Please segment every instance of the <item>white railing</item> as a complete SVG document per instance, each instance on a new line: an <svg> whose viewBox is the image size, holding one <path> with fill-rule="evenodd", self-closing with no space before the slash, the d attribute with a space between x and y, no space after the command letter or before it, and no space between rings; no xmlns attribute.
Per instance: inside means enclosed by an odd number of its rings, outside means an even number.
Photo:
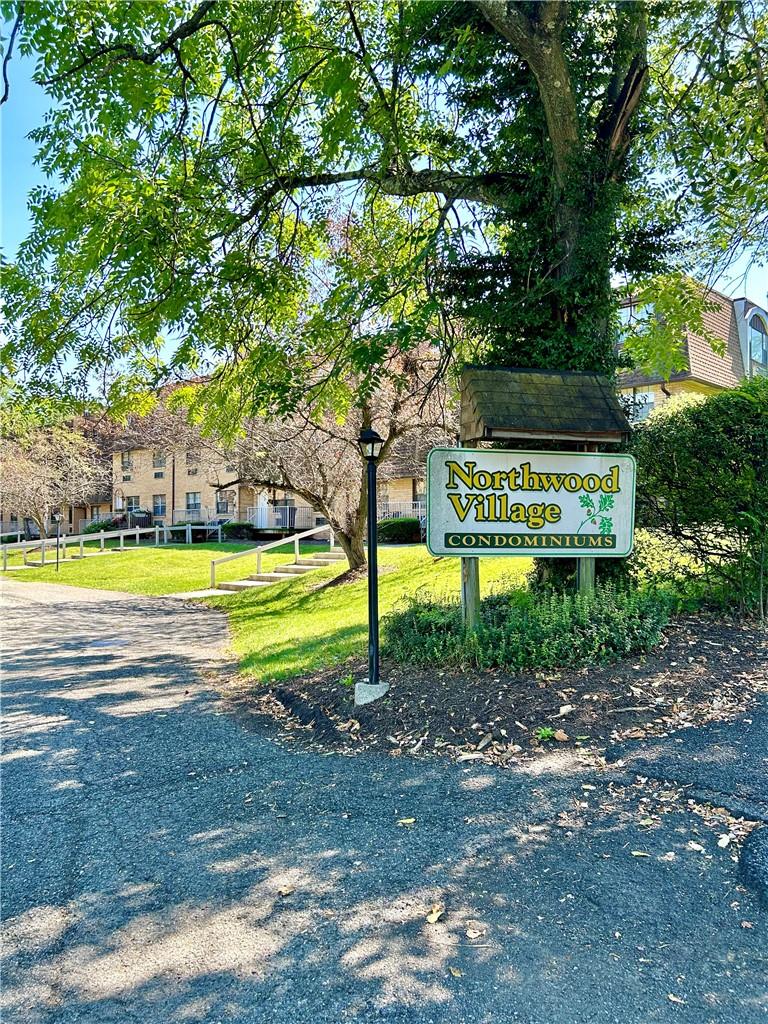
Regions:
<svg viewBox="0 0 768 1024"><path fill-rule="evenodd" d="M247 507L247 521L257 529L282 529L287 530L312 528L317 524L317 520L322 515L309 506L267 505L268 506Z"/></svg>
<svg viewBox="0 0 768 1024"><path fill-rule="evenodd" d="M22 524L17 520L10 520L8 521L0 521L0 535L4 536L16 534L17 536L17 541L20 542L25 532Z"/></svg>
<svg viewBox="0 0 768 1024"><path fill-rule="evenodd" d="M216 567L221 564L247 556L256 555L256 573L261 574L262 556L265 551L276 548L285 546L291 542L294 547L294 556L297 563L300 556L300 541L308 537L327 531L329 536L329 550L333 552L335 539L333 528L328 524L324 524L294 535L289 539L281 538L258 547L249 549L211 560L210 579L210 585L212 589L216 589Z"/></svg>
<svg viewBox="0 0 768 1024"><path fill-rule="evenodd" d="M126 513L120 512L110 512L106 513L100 513L90 518L81 519L80 524L81 532L95 523L110 522L123 516Z"/></svg>
<svg viewBox="0 0 768 1024"><path fill-rule="evenodd" d="M154 534L156 547L163 543L171 543L173 531L184 531L185 543L191 544L194 529L209 532L207 526L190 524L171 526L162 526L158 525L148 527L135 527L117 530L75 535L63 535L59 538L52 537L1 544L3 572L8 569L8 552L13 551L21 551L23 556L23 564L27 566L29 553L39 549L41 558L40 565L45 567L47 554L53 551L54 559L58 545L60 561L67 558L67 548L76 544L79 548L79 557L84 557L86 543L99 543L99 551L105 551L105 541L116 539L120 542L117 550L124 551L126 539L133 540L138 547L142 535ZM222 540L221 527L218 527L218 542Z"/></svg>
<svg viewBox="0 0 768 1024"><path fill-rule="evenodd" d="M214 521L230 521L235 515L236 511L234 505L218 506L217 507L201 506L194 508L172 509L172 520L174 524L183 523L187 521L197 521L208 524Z"/></svg>
<svg viewBox="0 0 768 1024"><path fill-rule="evenodd" d="M381 520L406 517L421 518L426 515L426 501L414 501L392 502L384 501L378 503L377 512L378 519Z"/></svg>

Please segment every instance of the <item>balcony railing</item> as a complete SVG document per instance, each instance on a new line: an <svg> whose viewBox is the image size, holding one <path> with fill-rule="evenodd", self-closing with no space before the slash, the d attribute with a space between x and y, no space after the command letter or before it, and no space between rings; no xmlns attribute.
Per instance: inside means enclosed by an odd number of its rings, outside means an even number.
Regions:
<svg viewBox="0 0 768 1024"><path fill-rule="evenodd" d="M172 520L174 524L187 521L208 523L215 521L224 522L235 517L236 513L236 506L232 503L218 503L214 506L199 506L173 509Z"/></svg>
<svg viewBox="0 0 768 1024"><path fill-rule="evenodd" d="M377 512L379 521L387 519L402 518L409 518L411 517L420 519L426 515L426 501L405 501L399 502L383 501L379 502Z"/></svg>
<svg viewBox="0 0 768 1024"><path fill-rule="evenodd" d="M324 523L323 517L309 506L266 505L268 506L247 507L246 519L257 529L307 530Z"/></svg>

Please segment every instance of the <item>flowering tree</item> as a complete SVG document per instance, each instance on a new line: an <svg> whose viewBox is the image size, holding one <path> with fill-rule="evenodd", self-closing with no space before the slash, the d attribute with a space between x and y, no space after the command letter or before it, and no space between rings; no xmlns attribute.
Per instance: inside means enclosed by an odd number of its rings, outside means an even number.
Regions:
<svg viewBox="0 0 768 1024"><path fill-rule="evenodd" d="M3 502L5 506L32 520L43 537L47 536L51 513L72 504L84 504L110 482L110 470L99 447L68 424L40 425L13 435L0 436L0 461L2 468Z"/></svg>
<svg viewBox="0 0 768 1024"><path fill-rule="evenodd" d="M198 445L217 463L228 462L237 466L236 476L220 484L225 488L239 483L284 490L304 500L331 523L352 569L365 565L364 538L367 504L366 462L357 443L361 429L373 427L385 441L377 462L384 463L405 446L412 464L422 466L429 448L455 437L447 385L437 382L439 359L426 345L411 356L392 359L378 387L360 399L359 382L346 381L350 404L343 419L332 410L343 400L336 394L330 407L304 406L284 419L270 418L248 419L240 432L220 440L221 423L228 420L219 404L195 406L195 389L179 389L172 395L172 404L186 408L198 425L195 430ZM233 404L232 422L236 422L237 393L228 393L220 399ZM200 391L207 404L211 392L210 384Z"/></svg>

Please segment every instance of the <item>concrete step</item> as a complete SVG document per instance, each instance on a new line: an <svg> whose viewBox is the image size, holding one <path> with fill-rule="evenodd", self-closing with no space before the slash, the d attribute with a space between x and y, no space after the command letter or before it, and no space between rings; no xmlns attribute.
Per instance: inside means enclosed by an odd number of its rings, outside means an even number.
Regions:
<svg viewBox="0 0 768 1024"><path fill-rule="evenodd" d="M318 557L301 557L296 564L310 568L326 567L330 565L335 564L335 560L325 559L321 559Z"/></svg>
<svg viewBox="0 0 768 1024"><path fill-rule="evenodd" d="M248 578L248 580L267 583L271 583L293 579L294 579L296 574L271 572L271 573L252 574Z"/></svg>
<svg viewBox="0 0 768 1024"><path fill-rule="evenodd" d="M275 572L284 573L294 575L301 575L305 573L313 571L314 567L310 565L291 563L292 564L281 565L277 566Z"/></svg>
<svg viewBox="0 0 768 1024"><path fill-rule="evenodd" d="M234 591L240 591L257 588L266 587L273 581L247 580L223 582L217 584L217 590Z"/></svg>
<svg viewBox="0 0 768 1024"><path fill-rule="evenodd" d="M311 557L319 558L325 560L342 560L346 557L342 551L322 551Z"/></svg>

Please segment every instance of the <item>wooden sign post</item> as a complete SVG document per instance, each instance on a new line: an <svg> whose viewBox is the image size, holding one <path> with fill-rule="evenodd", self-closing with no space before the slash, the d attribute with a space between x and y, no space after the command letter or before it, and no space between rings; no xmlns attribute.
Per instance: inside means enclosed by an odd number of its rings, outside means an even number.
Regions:
<svg viewBox="0 0 768 1024"><path fill-rule="evenodd" d="M428 475L428 545L433 553L461 555L461 603L466 626L471 629L478 624L480 603L479 558L486 555L535 555L539 557L577 557L577 587L582 593L594 590L596 557L625 557L631 549L634 506L634 464L630 457L601 455L598 449L626 441L631 429L609 379L594 374L469 366L462 372L460 448L453 450L464 469L451 472L435 453L431 453ZM537 507L548 508L549 521L538 523ZM620 522L622 533L613 532L614 520ZM570 459L593 459L576 465ZM499 457L491 465L487 457Z"/></svg>

